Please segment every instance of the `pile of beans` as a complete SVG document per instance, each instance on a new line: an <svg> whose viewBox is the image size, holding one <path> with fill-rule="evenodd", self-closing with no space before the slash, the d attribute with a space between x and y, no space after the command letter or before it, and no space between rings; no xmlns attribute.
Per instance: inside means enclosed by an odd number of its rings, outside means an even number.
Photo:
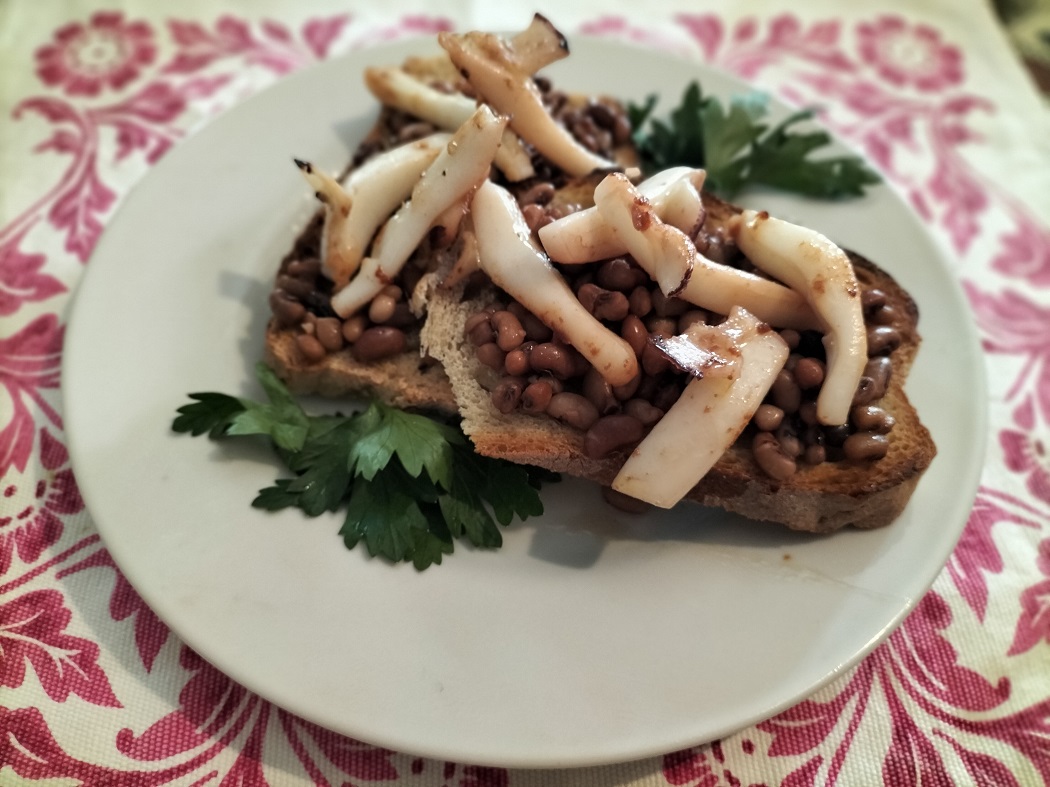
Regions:
<svg viewBox="0 0 1050 787"><path fill-rule="evenodd" d="M309 246L302 243L282 265L269 298L273 320L279 328L295 330L295 344L304 363L315 363L348 347L356 360L363 363L372 362L395 356L408 349L419 326L419 321L410 310L406 297L423 272L415 265L406 266L400 285L389 284L372 300L367 309L343 319L332 311L330 303L331 283L321 272L320 262Z"/></svg>
<svg viewBox="0 0 1050 787"><path fill-rule="evenodd" d="M568 283L587 310L630 344L640 362L640 376L623 386L610 386L564 338L556 335L522 305L509 299L493 303L466 321L465 334L480 362L491 370L490 395L497 410L552 417L584 432L584 452L594 459L634 447L677 400L689 379L649 339L680 334L697 321L714 324L723 319L675 298L666 298L629 256L584 266L561 266ZM886 293L863 282L862 299L867 329L869 358L846 425L830 428L816 423L816 398L825 375L825 356L820 333L780 330L792 353L740 440L749 441L757 463L768 476L782 481L796 472L800 464L817 465L827 461L870 461L885 456L894 420L879 404L893 372L890 355L903 338L896 326L906 319L887 304ZM312 363L348 347L358 362L373 362L407 350L419 324L405 300L424 271L410 260L398 282L385 288L365 310L343 321L330 309L331 282L320 273L319 248L322 220L318 215L282 265L269 301L276 324L296 331L296 343L303 360ZM539 77L535 80L547 108L587 149L606 158L630 140L631 126L621 105L597 98L580 105ZM506 184L512 189L533 232L577 207L555 202L556 191L568 179L537 153L532 158L537 176L521 184ZM383 109L381 131L358 149L352 167L388 148L433 133L435 127L400 112ZM696 248L711 259L753 270L734 246L719 233L699 233ZM424 248L418 259L429 260L434 248Z"/></svg>
<svg viewBox="0 0 1050 787"><path fill-rule="evenodd" d="M497 301L469 318L463 330L479 361L494 372L488 385L493 405L502 413L518 412L552 417L584 432L584 453L598 460L615 451L633 448L676 401L689 380L650 340L655 335L667 337L682 333L697 321L715 324L722 319L676 298L667 298L629 256L586 266L559 266L583 306L633 348L642 368L637 378L622 386L610 386L570 344L549 329L516 300ZM863 305L868 332L869 358L846 425L831 428L817 423L815 401L825 374L825 353L819 332L779 331L791 350L789 359L741 439L750 441L756 462L769 477L782 481L795 473L800 463L815 465L828 461L879 459L886 454L894 418L877 404L887 389L892 372L891 351L901 344L901 334L893 324L900 316L887 305L885 292L869 287L863 290ZM728 259L739 255L720 237L700 241L720 248Z"/></svg>
<svg viewBox="0 0 1050 787"><path fill-rule="evenodd" d="M601 97L591 98L583 103L572 101L566 93L553 88L547 78L537 77L533 80L539 90L545 107L554 119L563 125L583 147L604 158L612 159L615 148L630 143L632 127L625 110L618 102ZM551 165L544 159L536 157L533 162L539 178L557 183L561 173L552 170Z"/></svg>

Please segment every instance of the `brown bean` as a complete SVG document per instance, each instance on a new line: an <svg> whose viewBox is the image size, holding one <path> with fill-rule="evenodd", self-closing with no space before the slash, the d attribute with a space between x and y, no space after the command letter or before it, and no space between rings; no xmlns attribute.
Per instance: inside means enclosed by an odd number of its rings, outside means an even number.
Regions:
<svg viewBox="0 0 1050 787"><path fill-rule="evenodd" d="M522 209L522 215L531 232L534 233L551 222L552 220L545 208L543 206L535 204L527 204Z"/></svg>
<svg viewBox="0 0 1050 787"><path fill-rule="evenodd" d="M524 376L528 374L531 368L528 356L525 352L520 349L516 349L507 353L504 360L504 369L507 374L514 376Z"/></svg>
<svg viewBox="0 0 1050 787"><path fill-rule="evenodd" d="M629 311L629 302L626 296L621 292L604 289L595 284L584 284L579 290L577 294L581 303L597 320L618 321L625 319Z"/></svg>
<svg viewBox="0 0 1050 787"><path fill-rule="evenodd" d="M778 407L770 404L761 404L752 419L758 429L764 431L773 431L781 425L784 417L784 411Z"/></svg>
<svg viewBox="0 0 1050 787"><path fill-rule="evenodd" d="M401 329L390 326L373 326L363 331L353 346L354 357L361 362L372 362L394 356L404 351L407 345L407 337Z"/></svg>
<svg viewBox="0 0 1050 787"><path fill-rule="evenodd" d="M368 313L369 319L373 322L379 324L386 322L393 316L396 304L395 299L384 293L380 293L373 298L369 306Z"/></svg>
<svg viewBox="0 0 1050 787"><path fill-rule="evenodd" d="M791 329L785 329L779 332L781 337L784 340L790 350L795 350L798 346L800 342L801 336L797 330Z"/></svg>
<svg viewBox="0 0 1050 787"><path fill-rule="evenodd" d="M895 419L886 410L874 405L856 405L851 409L850 416L852 422L859 431L872 432L883 434L890 432L895 424Z"/></svg>
<svg viewBox="0 0 1050 787"><path fill-rule="evenodd" d="M648 342L649 333L645 326L639 318L633 314L627 316L624 320L621 326L621 336L630 346L635 353L636 357L640 358Z"/></svg>
<svg viewBox="0 0 1050 787"><path fill-rule="evenodd" d="M592 403L582 395L569 392L563 392L553 395L545 412L550 416L582 431L589 429L599 419L599 413Z"/></svg>
<svg viewBox="0 0 1050 787"><path fill-rule="evenodd" d="M614 394L611 386L594 367L590 367L584 376L582 387L582 392L585 397L594 404L600 415L606 415L615 411L619 408L619 403Z"/></svg>
<svg viewBox="0 0 1050 787"><path fill-rule="evenodd" d="M630 291L635 287L644 282L645 276L644 272L634 267L624 258L616 258L603 263L599 268L596 275L597 283L603 288L625 293Z"/></svg>
<svg viewBox="0 0 1050 787"><path fill-rule="evenodd" d="M789 421L785 421L776 429L775 434L782 451L789 456L794 457L801 455L803 448L803 444L793 423Z"/></svg>
<svg viewBox="0 0 1050 787"><path fill-rule="evenodd" d="M496 332L496 342L500 349L507 352L518 347L525 341L526 333L519 320L512 312L503 310L493 314L490 321Z"/></svg>
<svg viewBox="0 0 1050 787"><path fill-rule="evenodd" d="M695 238L695 243L699 251L714 262L725 263L730 259L731 255L727 242L720 234L710 233L702 230Z"/></svg>
<svg viewBox="0 0 1050 787"><path fill-rule="evenodd" d="M298 324L302 319L307 311L304 305L283 290L274 289L269 296L269 302L272 314L279 325L286 327Z"/></svg>
<svg viewBox="0 0 1050 787"><path fill-rule="evenodd" d="M464 334L473 346L479 346L494 341L495 337L495 332L491 323L491 314L486 312L480 312L467 319L464 327Z"/></svg>
<svg viewBox="0 0 1050 787"><path fill-rule="evenodd" d="M575 365L573 357L569 353L567 346L552 342L545 342L535 346L530 354L530 365L535 372L550 372L555 378L567 379L573 375Z"/></svg>
<svg viewBox="0 0 1050 787"><path fill-rule="evenodd" d="M641 357L641 365L644 372L649 375L654 376L658 375L673 368L673 365L669 358L652 343L648 342L644 348Z"/></svg>
<svg viewBox="0 0 1050 787"><path fill-rule="evenodd" d="M826 461L826 448L822 445L814 444L806 447L803 457L804 462L811 465L817 465Z"/></svg>
<svg viewBox="0 0 1050 787"><path fill-rule="evenodd" d="M652 309L652 299L650 291L646 287L638 286L633 289L628 297L630 313L639 317L644 317L650 313Z"/></svg>
<svg viewBox="0 0 1050 787"><path fill-rule="evenodd" d="M617 115L613 130L613 140L618 145L623 145L630 141L633 131L631 123L628 117L625 114L621 113Z"/></svg>
<svg viewBox="0 0 1050 787"><path fill-rule="evenodd" d="M517 317L525 331L527 339L537 342L545 342L550 340L552 336L552 331L524 306L519 301L512 301L507 307L507 311Z"/></svg>
<svg viewBox="0 0 1050 787"><path fill-rule="evenodd" d="M773 435L768 432L758 432L755 437L752 444L752 450L756 462L767 475L776 480L782 481L792 476L797 471L797 466L793 457L784 452L783 447Z"/></svg>
<svg viewBox="0 0 1050 787"><path fill-rule="evenodd" d="M807 357L803 357L797 362L794 371L794 375L799 387L805 390L815 388L821 385L825 377L825 366L819 359Z"/></svg>
<svg viewBox="0 0 1050 787"><path fill-rule="evenodd" d="M597 125L608 130L612 130L615 124L617 113L607 105L599 101L590 101L586 108L587 112Z"/></svg>
<svg viewBox="0 0 1050 787"><path fill-rule="evenodd" d="M300 353L308 363L315 363L323 359L326 355L326 350L319 340L311 334L303 333L296 336L296 343Z"/></svg>
<svg viewBox="0 0 1050 787"><path fill-rule="evenodd" d="M668 297L658 288L654 288L651 294L654 312L660 317L677 317L692 308L691 304L688 302L676 297Z"/></svg>
<svg viewBox="0 0 1050 787"><path fill-rule="evenodd" d="M297 278L282 274L277 277L276 282L276 288L282 290L298 299L308 298L314 291L314 283L301 278Z"/></svg>
<svg viewBox="0 0 1050 787"><path fill-rule="evenodd" d="M652 507L651 504L607 487L602 486L602 493L603 499L611 506L627 513L636 514L644 513Z"/></svg>
<svg viewBox="0 0 1050 787"><path fill-rule="evenodd" d="M489 342L480 346L476 350L476 356L479 362L488 367L498 371L503 369L505 362L506 353L500 349L498 345L494 342Z"/></svg>
<svg viewBox="0 0 1050 787"><path fill-rule="evenodd" d="M523 205L533 204L540 205L545 205L549 203L555 194L555 188L553 184L547 181L542 181L533 185L521 194L518 202Z"/></svg>
<svg viewBox="0 0 1050 787"><path fill-rule="evenodd" d="M343 337L347 343L354 343L359 339L368 324L367 317L362 314L355 314L344 321L341 330Z"/></svg>
<svg viewBox="0 0 1050 787"><path fill-rule="evenodd" d="M612 291L603 288L591 282L585 282L577 288L576 293L577 299L587 312L594 316L597 307L600 300L607 296L612 294Z"/></svg>
<svg viewBox="0 0 1050 787"><path fill-rule="evenodd" d="M866 365L853 400L853 405L866 404L882 398L885 394L892 372L892 361L887 357L882 356L869 359Z"/></svg>
<svg viewBox="0 0 1050 787"><path fill-rule="evenodd" d="M330 317L318 318L315 325L315 336L328 352L334 352L343 348L344 340L342 333L342 323L338 318Z"/></svg>
<svg viewBox="0 0 1050 787"><path fill-rule="evenodd" d="M640 421L643 425L648 427L653 425L663 417L664 412L645 399L633 398L624 403L623 408L624 413L628 414Z"/></svg>
<svg viewBox="0 0 1050 787"><path fill-rule="evenodd" d="M872 322L878 325L892 325L897 321L899 314L895 308L887 305L876 310L871 314L870 318Z"/></svg>
<svg viewBox="0 0 1050 787"><path fill-rule="evenodd" d="M550 341L553 336L553 331L537 317L529 313L522 320L522 324L525 329L527 339L537 342L545 342Z"/></svg>
<svg viewBox="0 0 1050 787"><path fill-rule="evenodd" d="M521 408L524 412L535 415L545 412L554 392L551 383L546 380L538 380L531 383L524 389L521 399Z"/></svg>
<svg viewBox="0 0 1050 787"><path fill-rule="evenodd" d="M801 391L792 373L783 368L777 375L772 385L771 392L773 403L786 413L796 413L801 403Z"/></svg>
<svg viewBox="0 0 1050 787"><path fill-rule="evenodd" d="M641 372L637 372L627 383L612 387L612 391L617 400L624 401L631 399L635 396L640 386L643 376Z"/></svg>
<svg viewBox="0 0 1050 787"><path fill-rule="evenodd" d="M656 316L654 312L645 322L649 332L667 337L674 336L677 328L677 321L673 318Z"/></svg>
<svg viewBox="0 0 1050 787"><path fill-rule="evenodd" d="M809 426L818 424L817 407L815 400L805 400L800 405L798 413L800 420L805 424Z"/></svg>
<svg viewBox="0 0 1050 787"><path fill-rule="evenodd" d="M584 438L584 454L593 459L601 459L616 450L638 442L644 435L646 430L643 424L632 416L623 413L604 416L597 420L587 431Z"/></svg>
<svg viewBox="0 0 1050 787"><path fill-rule="evenodd" d="M294 260L289 263L285 271L290 276L296 278L314 280L321 271L321 264L319 259L310 257Z"/></svg>
<svg viewBox="0 0 1050 787"><path fill-rule="evenodd" d="M847 459L854 460L865 460L878 459L884 457L888 451L889 443L887 436L868 432L858 432L849 436L843 444L843 451Z"/></svg>
<svg viewBox="0 0 1050 787"><path fill-rule="evenodd" d="M490 395L493 404L500 413L508 414L517 409L525 387L525 381L519 377L504 377L493 389Z"/></svg>
<svg viewBox="0 0 1050 787"><path fill-rule="evenodd" d="M899 347L902 341L901 334L895 328L885 325L879 325L869 329L867 333L867 347L869 356L887 355Z"/></svg>
<svg viewBox="0 0 1050 787"><path fill-rule="evenodd" d="M887 294L882 290L875 287L870 289L864 289L861 294L861 302L862 308L865 314L873 312L885 304L887 300Z"/></svg>

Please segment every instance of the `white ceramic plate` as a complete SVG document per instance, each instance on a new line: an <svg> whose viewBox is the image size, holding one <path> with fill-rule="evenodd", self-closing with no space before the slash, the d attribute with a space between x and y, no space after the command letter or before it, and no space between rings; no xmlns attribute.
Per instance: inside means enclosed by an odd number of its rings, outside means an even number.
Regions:
<svg viewBox="0 0 1050 787"><path fill-rule="evenodd" d="M343 549L337 516L308 521L291 511L272 516L249 508L251 497L279 473L266 451L174 435L168 425L188 392L210 390L257 395L250 370L260 354L269 285L276 264L314 205L290 159L296 154L337 170L374 119L374 103L360 84L364 64L396 62L430 43L364 51L293 76L224 115L167 155L126 200L95 251L75 306L64 358L65 407L72 455L82 492L110 551L133 585L176 633L221 670L277 704L333 730L394 749L460 761L513 766L567 766L622 761L707 741L763 719L806 696L863 657L912 609L946 560L970 509L982 460L985 410L983 371L961 290L939 250L896 195L882 186L860 201L835 205L763 196L762 205L815 226L888 268L916 296L925 343L907 386L941 450L901 519L887 529L811 538L695 506L635 518L607 508L593 486L569 482L545 491L546 516L509 529L501 552L458 552L424 574ZM639 100L659 84L669 107L690 79L700 77L706 89L726 96L744 86L694 65L617 45L579 40L572 57L549 70L560 86Z"/></svg>

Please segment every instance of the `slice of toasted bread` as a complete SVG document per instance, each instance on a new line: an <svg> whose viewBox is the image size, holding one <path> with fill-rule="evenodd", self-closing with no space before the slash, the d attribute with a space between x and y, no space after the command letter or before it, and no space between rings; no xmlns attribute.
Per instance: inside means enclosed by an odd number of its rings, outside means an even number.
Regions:
<svg viewBox="0 0 1050 787"><path fill-rule="evenodd" d="M903 340L890 356L894 369L885 395L876 403L895 418L887 455L875 461L828 461L813 465L799 463L797 472L785 481L776 481L761 470L750 451L747 431L688 495L688 499L709 506L718 506L753 519L779 522L797 530L826 533L848 525L869 529L889 524L900 514L937 450L904 391L905 380L919 346L918 309L910 296L890 275L859 255L849 254L863 287L883 290L896 317L893 325ZM584 454L584 433L548 417L498 412L481 380L491 379L491 371L481 364L464 332L465 321L492 301L492 291L466 301L448 293L434 292L429 302L429 315L421 337L426 350L443 364L452 384L463 420L462 425L479 453L562 472L608 486L631 451L627 448L595 461ZM737 209L707 194L704 203L713 219L723 218Z"/></svg>

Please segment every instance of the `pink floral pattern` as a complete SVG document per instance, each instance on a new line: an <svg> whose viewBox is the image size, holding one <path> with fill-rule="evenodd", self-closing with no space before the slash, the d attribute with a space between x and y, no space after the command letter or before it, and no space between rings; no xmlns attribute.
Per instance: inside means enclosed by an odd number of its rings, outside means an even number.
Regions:
<svg viewBox="0 0 1050 787"><path fill-rule="evenodd" d="M41 431L41 463L47 475L35 483L31 498L20 494L17 485L6 482L0 494L10 508L11 514L0 515L0 577L7 572L16 554L26 564L35 563L46 549L57 543L63 530L62 515L79 513L84 507L68 464L69 458L66 448L51 436L45 427Z"/></svg>
<svg viewBox="0 0 1050 787"><path fill-rule="evenodd" d="M104 89L120 89L136 78L142 69L153 62L156 52L151 27L142 21L126 22L120 12L98 12L92 16L87 24L71 23L57 30L52 42L38 49L36 55L38 76L47 85L60 88L70 96L96 96Z"/></svg>
<svg viewBox="0 0 1050 787"><path fill-rule="evenodd" d="M31 456L37 430L37 414L54 427L61 427L61 418L43 392L58 388L61 344L64 330L54 314L46 314L37 318L9 338L0 338L0 396L5 396L7 401L3 412L8 413L7 421L0 429L0 476L5 476L10 469L24 471Z"/></svg>
<svg viewBox="0 0 1050 787"><path fill-rule="evenodd" d="M60 163L34 200L0 227L0 533L0 765L25 780L70 779L86 784L361 785L390 783L501 787L518 782L517 772L409 757L330 733L274 707L215 670L174 637L126 581L87 525L66 450L57 398L66 301L106 222L130 184L204 118L274 79L343 50L454 27L446 17L414 15L376 25L346 13L304 19L243 17L141 19L103 10L44 35L24 66L39 88L19 98L11 121L43 129L31 152L38 162ZM690 12L662 22L604 14L580 23L580 31L694 56L770 88L792 103L824 105L826 123L867 153L957 254L1004 416L997 419L987 475L962 538L937 584L900 628L860 666L817 695L735 737L660 757L650 764L650 781L697 787L778 784L794 787L853 783L1018 785L1050 781L1050 701L1012 679L1044 664L1050 643L1050 304L1050 232L1042 218L979 173L966 156L984 143L980 121L997 116L994 94L975 92L962 50L945 32L901 15L814 19L787 12L759 19ZM80 718L120 719L94 760L82 759L55 711L75 706ZM134 702L128 672L168 703L166 712L142 711ZM980 636L982 654L964 644Z"/></svg>
<svg viewBox="0 0 1050 787"><path fill-rule="evenodd" d="M884 16L872 22L858 25L859 50L862 58L875 69L881 78L898 87L912 87L924 92L933 92L956 86L963 80L961 54L957 48L943 43L938 32L928 25L911 25L899 16Z"/></svg>
<svg viewBox="0 0 1050 787"><path fill-rule="evenodd" d="M0 605L0 667L0 686L13 689L21 686L29 667L33 668L46 694L55 702L64 702L72 693L96 705L119 706L108 680L98 663L100 650L97 644L89 640L68 634L65 630L72 618L72 612L66 607L62 594L56 590L34 590Z"/></svg>

